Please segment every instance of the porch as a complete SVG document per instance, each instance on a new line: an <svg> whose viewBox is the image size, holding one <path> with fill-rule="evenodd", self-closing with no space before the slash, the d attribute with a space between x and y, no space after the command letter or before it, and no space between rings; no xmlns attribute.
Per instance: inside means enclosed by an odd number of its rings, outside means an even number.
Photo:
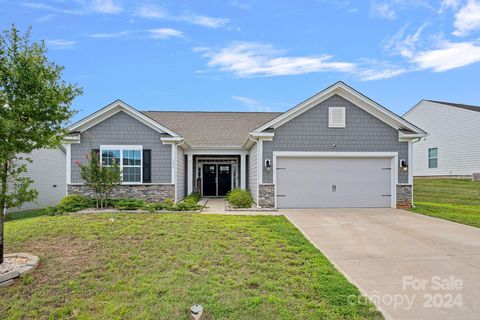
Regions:
<svg viewBox="0 0 480 320"><path fill-rule="evenodd" d="M187 167L185 181L187 188L187 195L193 192L197 192L203 197L223 197L231 190L237 188L245 189L247 185L247 181L248 155L246 150L235 151L201 152L188 152L185 154Z"/></svg>

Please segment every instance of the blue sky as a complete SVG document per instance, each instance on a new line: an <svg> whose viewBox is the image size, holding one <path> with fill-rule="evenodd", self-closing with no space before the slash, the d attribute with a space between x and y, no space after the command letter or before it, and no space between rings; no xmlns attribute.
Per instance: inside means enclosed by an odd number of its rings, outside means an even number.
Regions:
<svg viewBox="0 0 480 320"><path fill-rule="evenodd" d="M0 28L5 29L14 23L23 30L31 25L34 40L45 39L51 59L66 67L65 78L82 86L85 94L75 100L74 106L78 111L75 121L118 98L141 110L281 111L286 110L338 80L342 80L396 113L402 114L421 99L434 99L480 105L480 0L412 1L408 0L370 1L324 0L273 1L233 0L204 1L106 0L64 0L12 1L0 0Z"/></svg>

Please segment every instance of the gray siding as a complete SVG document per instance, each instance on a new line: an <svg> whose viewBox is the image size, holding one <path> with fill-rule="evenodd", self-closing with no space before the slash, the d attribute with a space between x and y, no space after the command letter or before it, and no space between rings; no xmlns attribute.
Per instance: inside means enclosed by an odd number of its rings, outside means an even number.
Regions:
<svg viewBox="0 0 480 320"><path fill-rule="evenodd" d="M316 151L357 152L398 152L399 159L408 159L408 142L399 142L398 131L342 97L335 95L279 127L275 129L273 141L263 141L263 159L273 159L273 151ZM346 128L328 128L328 107L346 107ZM272 172L267 172L263 166L263 183L273 183ZM403 171L399 170L399 183L408 183L408 173ZM331 147L336 144L335 148Z"/></svg>
<svg viewBox="0 0 480 320"><path fill-rule="evenodd" d="M152 149L152 183L171 183L171 161L172 149L171 145L162 145L160 133L152 129L123 112L120 112L87 130L81 134L81 144L72 144L71 148L72 156L72 166L71 179L72 183L82 183L79 168L75 161L87 162L85 156L89 153L91 149L99 149L101 145L142 145L144 149Z"/></svg>
<svg viewBox="0 0 480 320"><path fill-rule="evenodd" d="M9 212L41 208L49 206L57 205L61 199L66 195L66 153L60 148L54 149L43 149L35 150L27 156L23 155L22 156L31 158L33 162L31 163L24 161L21 162L27 164L27 171L25 175L33 180L33 183L29 187L38 191L38 197L36 201L24 203L20 208L12 208L8 210Z"/></svg>
<svg viewBox="0 0 480 320"><path fill-rule="evenodd" d="M252 195L254 199L255 203L257 203L257 187L258 189L257 182L257 144L253 144L255 145L250 149L249 160L248 175L249 173L248 180L248 188L252 194Z"/></svg>
<svg viewBox="0 0 480 320"><path fill-rule="evenodd" d="M186 193L185 186L185 180L186 168L184 152L180 147L177 147L177 190L176 188L177 196L177 201L179 201L183 199Z"/></svg>

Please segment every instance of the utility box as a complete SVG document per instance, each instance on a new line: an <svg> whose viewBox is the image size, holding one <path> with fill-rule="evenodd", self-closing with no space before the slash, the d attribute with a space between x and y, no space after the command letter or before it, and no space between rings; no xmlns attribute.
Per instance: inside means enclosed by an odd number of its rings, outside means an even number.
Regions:
<svg viewBox="0 0 480 320"><path fill-rule="evenodd" d="M473 173L472 176L472 181L480 181L480 173Z"/></svg>

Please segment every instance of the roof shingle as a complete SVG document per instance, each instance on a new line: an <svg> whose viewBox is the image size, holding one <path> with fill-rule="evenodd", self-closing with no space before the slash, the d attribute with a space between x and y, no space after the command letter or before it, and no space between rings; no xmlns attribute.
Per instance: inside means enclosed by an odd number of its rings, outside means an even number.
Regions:
<svg viewBox="0 0 480 320"><path fill-rule="evenodd" d="M191 147L241 147L246 140L250 132L273 119L282 114L277 112L185 112L163 111L143 111L144 114L178 134L182 136Z"/></svg>

